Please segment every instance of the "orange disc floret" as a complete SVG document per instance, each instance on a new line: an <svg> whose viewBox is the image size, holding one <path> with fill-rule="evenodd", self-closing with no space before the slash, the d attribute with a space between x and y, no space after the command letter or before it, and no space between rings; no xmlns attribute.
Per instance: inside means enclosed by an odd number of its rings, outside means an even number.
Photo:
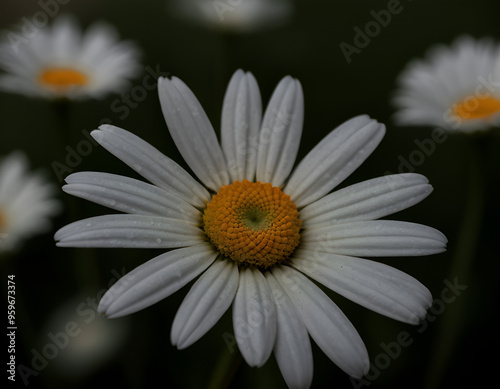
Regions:
<svg viewBox="0 0 500 389"><path fill-rule="evenodd" d="M89 81L87 75L77 70L69 68L59 67L54 67L52 68L48 68L44 70L39 74L38 79L39 83L52 88L63 91L69 88L87 85Z"/></svg>
<svg viewBox="0 0 500 389"><path fill-rule="evenodd" d="M290 200L290 196L283 193L280 188L274 187L269 183L243 181L237 181L230 185L223 186L212 198L204 212L203 219L205 232L212 243L224 255L241 264L246 263L265 269L275 264L281 263L291 255L299 243L300 239L300 230L302 223L299 219L296 205Z"/></svg>
<svg viewBox="0 0 500 389"><path fill-rule="evenodd" d="M483 97L480 99L474 96L469 96L459 103L455 104L454 109L454 113L462 119L483 119L500 112L500 100L497 99L491 96Z"/></svg>

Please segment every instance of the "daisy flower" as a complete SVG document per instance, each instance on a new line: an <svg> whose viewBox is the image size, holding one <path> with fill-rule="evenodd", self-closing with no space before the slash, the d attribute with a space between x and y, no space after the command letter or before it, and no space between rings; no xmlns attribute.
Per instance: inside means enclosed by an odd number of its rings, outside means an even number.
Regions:
<svg viewBox="0 0 500 389"><path fill-rule="evenodd" d="M96 370L112 358L117 352L129 335L130 326L128 320L111 321L97 314L95 309L86 304L86 297L82 299L76 298L70 299L56 309L50 316L41 332L40 345L48 342L47 333L64 333L68 322L72 322L74 329L65 341L63 337L57 356L50 365L50 368L58 372L58 374L74 380L78 380Z"/></svg>
<svg viewBox="0 0 500 389"><path fill-rule="evenodd" d="M311 279L368 308L395 319L415 324L424 317L431 302L430 292L415 279L396 269L361 257L423 255L443 252L447 239L437 230L418 224L377 219L415 204L431 193L431 187L422 175L404 174L381 177L329 193L363 162L377 146L386 131L384 125L364 115L353 118L332 131L293 169L301 137L304 110L302 89L299 81L287 76L278 85L263 116L259 88L253 76L238 69L231 79L223 103L220 145L208 118L191 90L178 78L160 79L158 88L162 110L174 142L199 182L173 161L130 132L110 125L103 125L91 135L105 148L152 183L105 173L83 172L68 176L63 191L126 213L94 217L73 223L59 230L55 236L59 246L159 248L173 249L143 264L119 280L101 299L98 310L111 318L123 316L145 308L170 295L201 274L181 304L172 325L171 342L181 350L205 335L231 305L235 337L240 351L250 366L262 366L273 351L285 380L290 387L309 387L314 370L309 335L333 362L352 377L362 377L370 369L367 350L353 325L334 303Z"/></svg>
<svg viewBox="0 0 500 389"><path fill-rule="evenodd" d="M83 35L73 18L64 16L56 19L52 26L40 29L31 37L24 37L21 32L8 32L0 47L0 68L6 72L0 75L0 88L9 92L48 98L66 98L71 99L100 98L109 93L122 91L128 84L128 80L139 72L138 50L131 42L119 41L117 33L112 26L102 23L93 24Z"/></svg>
<svg viewBox="0 0 500 389"><path fill-rule="evenodd" d="M51 226L49 218L58 212L60 204L52 196L55 189L41 174L28 172L28 160L23 152L18 151L10 154L0 162L0 252L14 249L20 241L47 230Z"/></svg>
<svg viewBox="0 0 500 389"><path fill-rule="evenodd" d="M292 12L292 5L290 0L241 0L228 2L224 0L216 0L212 1L200 0L174 0L169 6L169 10L175 15L183 19L202 25L220 30L247 33L267 28L279 26L288 20Z"/></svg>
<svg viewBox="0 0 500 389"><path fill-rule="evenodd" d="M394 103L398 110L395 115L396 121L402 125L424 125L439 126L445 129L468 132L476 130L487 129L500 123L500 46L489 39L476 40L468 36L464 36L459 38L449 47L443 45L432 48L425 59L412 61L402 73L398 79L398 87L394 99Z"/></svg>

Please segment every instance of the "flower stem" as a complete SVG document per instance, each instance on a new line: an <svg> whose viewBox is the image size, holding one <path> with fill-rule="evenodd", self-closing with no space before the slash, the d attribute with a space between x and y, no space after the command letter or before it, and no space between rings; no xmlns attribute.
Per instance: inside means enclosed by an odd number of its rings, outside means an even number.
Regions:
<svg viewBox="0 0 500 389"><path fill-rule="evenodd" d="M70 119L70 101L66 99L57 99L52 102L55 119L56 123L55 125L59 140L63 150L65 150L65 146L68 145L71 138Z"/></svg>
<svg viewBox="0 0 500 389"><path fill-rule="evenodd" d="M481 158L484 154L483 148L486 138L477 136L469 140L471 144L467 169L467 191L462 222L458 234L451 266L447 279L451 284L455 280L461 285L468 285L470 281L470 271L472 262L477 254L476 248L482 225L484 202L484 181ZM425 383L425 389L435 389L440 387L449 362L456 345L456 341L461 334L464 321L465 300L455 301L446 306L445 312L439 322L434 349L430 357L428 372Z"/></svg>
<svg viewBox="0 0 500 389"><path fill-rule="evenodd" d="M81 290L88 290L97 287L99 279L99 269L97 265L96 256L94 249L86 249L85 251L79 250L73 255L74 274ZM53 107L56 123L56 128L59 140L61 151L61 161L66 161L67 146L71 147L71 143L74 137L71 126L71 102L67 99L58 99L53 102ZM65 203L68 221L72 222L81 218L81 208L77 202L78 200L72 196L65 196Z"/></svg>
<svg viewBox="0 0 500 389"><path fill-rule="evenodd" d="M237 355L234 355L234 351L230 352L228 349L224 349L219 358L215 367L214 372L208 386L208 389L221 389L228 388L240 365L242 361L242 357L240 353L236 351Z"/></svg>

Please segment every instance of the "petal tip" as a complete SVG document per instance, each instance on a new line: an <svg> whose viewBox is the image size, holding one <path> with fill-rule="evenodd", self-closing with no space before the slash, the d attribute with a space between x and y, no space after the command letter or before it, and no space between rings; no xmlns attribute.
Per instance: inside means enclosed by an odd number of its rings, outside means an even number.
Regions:
<svg viewBox="0 0 500 389"><path fill-rule="evenodd" d="M104 136L103 131L105 131L104 125L101 125L98 130L93 130L90 134L92 137L93 138L99 143L102 141L103 137Z"/></svg>

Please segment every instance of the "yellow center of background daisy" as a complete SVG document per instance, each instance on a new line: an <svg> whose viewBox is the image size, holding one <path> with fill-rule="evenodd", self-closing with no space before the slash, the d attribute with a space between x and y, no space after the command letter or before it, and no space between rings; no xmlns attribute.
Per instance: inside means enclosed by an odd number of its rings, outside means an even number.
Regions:
<svg viewBox="0 0 500 389"><path fill-rule="evenodd" d="M220 252L234 261L241 264L250 264L265 269L275 264L279 264L288 258L299 244L300 238L300 230L302 223L298 218L297 206L290 200L290 196L283 193L280 188L274 187L269 183L255 183L244 180L241 182L237 181L230 185L223 186L208 204L203 216L204 230L212 243Z"/></svg>
<svg viewBox="0 0 500 389"><path fill-rule="evenodd" d="M475 97L471 98L467 98L460 102L455 105L454 110L456 115L463 119L482 119L492 115L500 111L500 101L490 96L479 98Z"/></svg>
<svg viewBox="0 0 500 389"><path fill-rule="evenodd" d="M77 70L69 68L59 68L55 67L53 68L48 68L44 70L39 74L38 81L39 83L61 91L63 91L71 87L79 86L83 86L88 84L88 77L83 73Z"/></svg>

